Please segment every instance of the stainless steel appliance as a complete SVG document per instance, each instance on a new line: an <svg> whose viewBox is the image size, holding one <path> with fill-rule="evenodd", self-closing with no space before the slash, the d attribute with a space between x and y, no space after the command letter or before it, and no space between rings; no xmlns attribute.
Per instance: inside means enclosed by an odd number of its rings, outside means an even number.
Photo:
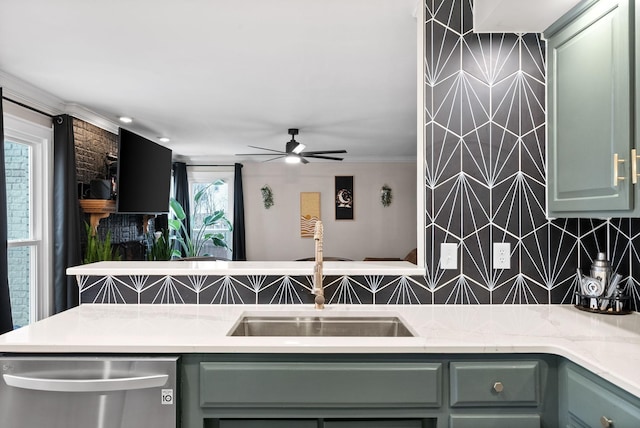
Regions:
<svg viewBox="0 0 640 428"><path fill-rule="evenodd" d="M0 386L0 427L5 428L33 428L38 427L61 428L175 428L177 424L176 402L177 394L177 357L41 357L21 357L7 356L0 358L1 375Z"/></svg>

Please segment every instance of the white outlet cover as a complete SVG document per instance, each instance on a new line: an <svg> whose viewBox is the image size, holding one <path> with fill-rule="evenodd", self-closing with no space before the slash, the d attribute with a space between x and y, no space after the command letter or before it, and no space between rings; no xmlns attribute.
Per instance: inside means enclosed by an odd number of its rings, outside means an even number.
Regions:
<svg viewBox="0 0 640 428"><path fill-rule="evenodd" d="M457 269L457 262L458 248L457 244L453 243L441 243L440 250L440 269Z"/></svg>
<svg viewBox="0 0 640 428"><path fill-rule="evenodd" d="M497 243L497 242L493 244L493 269L511 269L511 252L510 243Z"/></svg>

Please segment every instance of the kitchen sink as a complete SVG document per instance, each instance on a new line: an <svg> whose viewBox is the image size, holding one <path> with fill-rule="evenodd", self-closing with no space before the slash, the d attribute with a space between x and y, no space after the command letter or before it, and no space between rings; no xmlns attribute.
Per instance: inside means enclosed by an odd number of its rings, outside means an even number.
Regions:
<svg viewBox="0 0 640 428"><path fill-rule="evenodd" d="M242 316L227 336L262 336L285 337L289 336L354 337L413 337L414 335L398 316L324 316L314 315L292 316L277 316Z"/></svg>

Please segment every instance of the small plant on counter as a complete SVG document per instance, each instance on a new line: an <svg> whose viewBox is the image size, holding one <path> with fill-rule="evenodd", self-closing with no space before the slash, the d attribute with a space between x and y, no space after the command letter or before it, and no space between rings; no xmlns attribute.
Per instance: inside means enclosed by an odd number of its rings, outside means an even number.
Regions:
<svg viewBox="0 0 640 428"><path fill-rule="evenodd" d="M272 189L267 184L260 189L262 194L263 202L265 209L269 209L270 207L274 205L273 194Z"/></svg>
<svg viewBox="0 0 640 428"><path fill-rule="evenodd" d="M161 231L148 234L148 247L147 260L152 261L165 261L171 259L173 251L173 244L174 240L169 236L169 230L164 229Z"/></svg>
<svg viewBox="0 0 640 428"><path fill-rule="evenodd" d="M101 261L105 261L120 260L121 258L119 254L115 255L111 245L111 235L110 231L107 232L104 240L102 240L88 223L85 223L85 228L87 236L87 243L83 263L86 264Z"/></svg>
<svg viewBox="0 0 640 428"><path fill-rule="evenodd" d="M391 203L392 199L392 189L386 184L384 184L381 189L381 202L384 207L388 207Z"/></svg>

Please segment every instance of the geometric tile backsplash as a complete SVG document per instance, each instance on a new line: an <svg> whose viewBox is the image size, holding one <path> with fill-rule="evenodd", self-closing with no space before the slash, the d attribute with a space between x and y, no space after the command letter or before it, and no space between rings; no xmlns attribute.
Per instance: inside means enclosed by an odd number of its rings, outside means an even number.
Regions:
<svg viewBox="0 0 640 428"><path fill-rule="evenodd" d="M634 276L640 277L640 221L636 219L547 219L545 196L546 177L545 160L545 43L538 34L477 34L472 32L472 2L468 0L426 0L425 103L425 213L426 273L421 277L385 276L328 277L324 280L328 303L473 304L522 304L573 303L576 267L587 271L597 252L606 253L632 296L631 309L638 311L640 286ZM311 277L285 276L192 277L188 276L124 277L84 277L80 279L81 302L145 303L312 303ZM493 270L493 242L506 242L511 244L511 270ZM457 244L458 270L439 269L440 246L444 242Z"/></svg>
<svg viewBox="0 0 640 428"><path fill-rule="evenodd" d="M632 275L640 272L639 257L633 244L639 242L640 222L635 220L546 219L545 120L545 43L538 34L477 34L472 32L472 4L466 0L427 0L426 8L425 95L426 139L425 154L427 283L433 292L433 303L571 303L575 285L575 270L578 266L587 271L598 250L607 253L617 271L624 275L628 290L634 297L633 309L638 305L637 282ZM440 242L456 243L459 250L459 270L441 270L438 266ZM511 270L497 270L492 268L494 241L511 243Z"/></svg>

